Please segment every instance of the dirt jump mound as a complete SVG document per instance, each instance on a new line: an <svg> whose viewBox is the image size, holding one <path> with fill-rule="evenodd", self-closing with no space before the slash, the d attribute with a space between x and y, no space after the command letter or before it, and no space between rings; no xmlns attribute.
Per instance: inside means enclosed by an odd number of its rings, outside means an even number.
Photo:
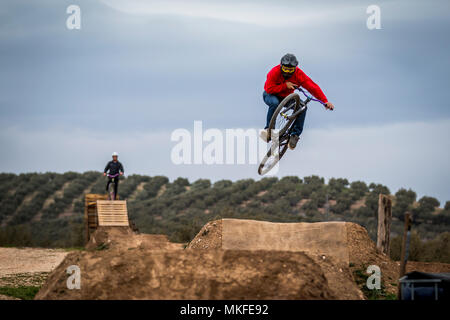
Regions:
<svg viewBox="0 0 450 320"><path fill-rule="evenodd" d="M203 250L183 249L180 245L171 243L162 235L137 235L127 228L100 228L93 235L86 251L72 252L66 258L52 273L37 295L35 299L333 299L337 298L329 288L324 274L314 260L302 252L231 250L212 249L207 251ZM79 266L81 273L81 289L67 289L67 268L72 265Z"/></svg>
<svg viewBox="0 0 450 320"><path fill-rule="evenodd" d="M215 223L220 227L214 229L216 234L211 233L210 237L218 239L220 241L214 241L214 247L219 247L226 250L234 249L247 250L266 250L306 252L313 254L320 254L331 257L343 264L348 266L349 260L349 255L347 241L347 231L345 222L294 223L275 223L263 221L232 219L224 219ZM190 248L200 248L204 247L202 242L204 237L208 235L212 223L200 231L199 235L190 244Z"/></svg>
<svg viewBox="0 0 450 320"><path fill-rule="evenodd" d="M251 220L223 219L207 223L185 249L183 245L169 242L166 236L158 235L137 234L126 227L101 227L93 234L85 251L73 252L51 273L46 283L37 295L36 299L365 299L353 276L354 269L374 264L392 271L390 276L388 271L384 282L395 282L397 267L388 257L379 254L364 228L356 224L340 222L306 223L275 223ZM79 266L81 274L81 289L68 290L66 269L72 265Z"/></svg>

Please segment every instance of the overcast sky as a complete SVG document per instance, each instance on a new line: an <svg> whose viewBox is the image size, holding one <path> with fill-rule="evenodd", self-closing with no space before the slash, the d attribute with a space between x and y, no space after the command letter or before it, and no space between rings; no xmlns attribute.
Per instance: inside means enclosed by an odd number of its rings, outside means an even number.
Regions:
<svg viewBox="0 0 450 320"><path fill-rule="evenodd" d="M170 156L174 143L169 139L174 129L183 128L193 131L193 120L203 120L203 128L262 128L264 124L267 108L261 98L266 74L286 52L296 53L303 70L319 85L337 109L327 113L319 104L311 104L299 148L283 157L278 176L316 174L326 178L337 177L386 184L394 193L401 187L412 188L420 195L437 196L442 203L450 199L450 110L449 106L450 42L449 1L302 1L170 1L106 0L48 1L2 0L0 4L0 144L1 150L0 171L6 172L102 170L112 151L118 152L128 174L168 175L171 179L178 177L220 179L258 178L256 165L173 165ZM369 30L366 26L367 6L377 4L381 10L381 30ZM71 3L81 7L81 30L67 30L67 8Z"/></svg>

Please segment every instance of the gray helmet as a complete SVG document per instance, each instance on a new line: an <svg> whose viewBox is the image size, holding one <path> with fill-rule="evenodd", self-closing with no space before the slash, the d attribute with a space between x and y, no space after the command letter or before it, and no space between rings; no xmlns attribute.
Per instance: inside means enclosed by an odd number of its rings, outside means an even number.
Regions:
<svg viewBox="0 0 450 320"><path fill-rule="evenodd" d="M294 54L287 53L281 58L281 62L279 63L283 66L292 67L297 67L298 63L297 59Z"/></svg>

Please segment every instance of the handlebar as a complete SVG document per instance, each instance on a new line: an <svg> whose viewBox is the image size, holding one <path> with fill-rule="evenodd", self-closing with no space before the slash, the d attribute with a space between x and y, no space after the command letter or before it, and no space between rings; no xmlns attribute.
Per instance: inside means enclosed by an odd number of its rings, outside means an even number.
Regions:
<svg viewBox="0 0 450 320"><path fill-rule="evenodd" d="M114 175L108 174L106 175L110 178L114 178L119 176L121 174L119 173L118 173Z"/></svg>
<svg viewBox="0 0 450 320"><path fill-rule="evenodd" d="M307 99L307 102L311 101L315 101L321 103L323 105L324 105L327 104L322 101L318 99L316 99L310 95L307 94L303 88L299 87L296 88L296 89L304 94Z"/></svg>

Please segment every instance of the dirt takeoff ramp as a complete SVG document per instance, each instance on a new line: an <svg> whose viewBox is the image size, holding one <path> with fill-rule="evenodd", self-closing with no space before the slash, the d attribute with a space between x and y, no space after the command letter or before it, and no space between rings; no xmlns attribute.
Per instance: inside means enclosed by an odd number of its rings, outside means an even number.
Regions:
<svg viewBox="0 0 450 320"><path fill-rule="evenodd" d="M366 253L361 244L372 243L365 229L355 224L343 222L297 223L276 223L252 220L230 219L222 219L208 222L190 243L187 248L194 249L201 249L244 250L248 252L284 252L288 254L303 253L310 257L319 267L324 274L329 288L333 295L341 299L364 299L363 294L355 283L350 269L349 256L353 256L355 263L355 244L357 252ZM361 231L363 236L349 238L349 231Z"/></svg>
<svg viewBox="0 0 450 320"><path fill-rule="evenodd" d="M222 219L221 248L227 250L237 249L246 250L264 250L287 251L301 251L317 255L324 255L328 257L333 257L337 263L345 265L349 263L346 222L340 222L297 223L276 223L252 220L232 219Z"/></svg>
<svg viewBox="0 0 450 320"><path fill-rule="evenodd" d="M121 201L117 200L113 201L107 200L97 200L97 204L98 226L129 226L129 224L126 201Z"/></svg>

